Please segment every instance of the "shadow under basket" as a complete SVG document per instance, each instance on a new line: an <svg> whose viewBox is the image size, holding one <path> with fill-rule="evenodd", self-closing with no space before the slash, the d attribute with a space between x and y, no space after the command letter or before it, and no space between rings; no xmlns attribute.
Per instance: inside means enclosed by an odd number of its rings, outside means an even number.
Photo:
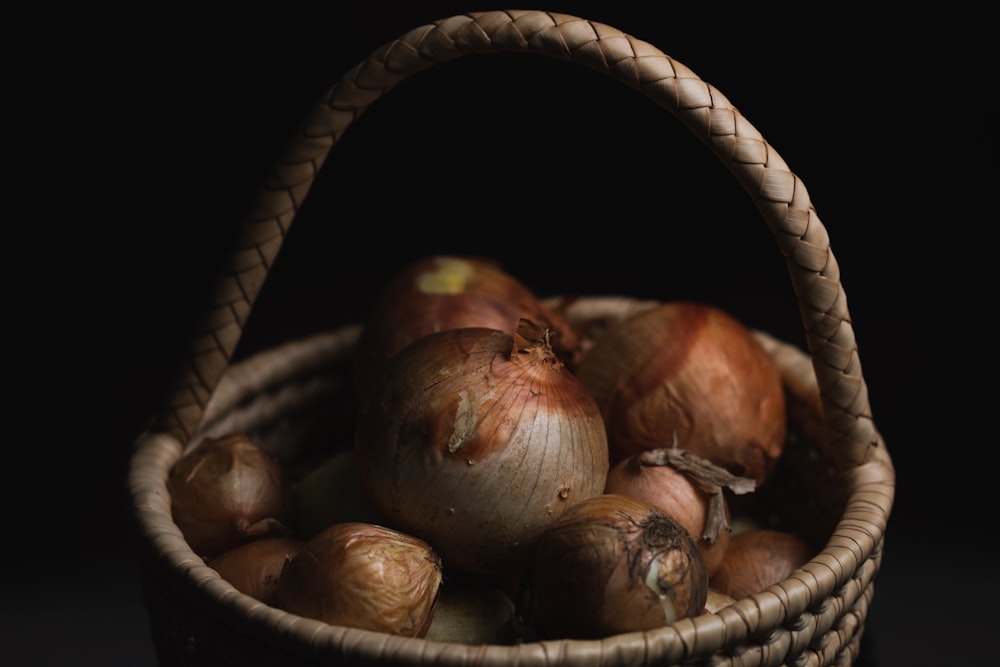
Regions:
<svg viewBox="0 0 1000 667"><path fill-rule="evenodd" d="M895 472L884 442L873 424L844 293L826 232L797 177L721 93L654 47L610 27L575 17L536 11L496 11L457 16L409 31L346 74L307 118L272 172L228 264L222 269L206 315L164 409L137 440L128 479L138 533L145 601L156 651L162 665L493 665L500 667L695 665L851 665L857 658L882 553L886 525L894 497ZM438 61L495 50L532 53L579 62L643 91L702 138L749 192L778 240L799 302L809 353L761 331L754 331L781 370L788 401L788 437L778 468L744 508L763 524L788 528L816 546L817 555L783 581L727 607L651 630L617 635L600 640L551 640L479 645L409 638L327 624L275 609L237 591L192 551L172 519L167 477L180 456L203 439L241 430L282 461L303 464L334 448L351 446L356 406L351 385L351 366L361 328L355 325L287 342L233 364L229 363L263 281L308 190L332 146L363 109L405 77ZM570 320L581 327L619 320L644 304L626 296L592 296L573 300L565 307Z"/></svg>

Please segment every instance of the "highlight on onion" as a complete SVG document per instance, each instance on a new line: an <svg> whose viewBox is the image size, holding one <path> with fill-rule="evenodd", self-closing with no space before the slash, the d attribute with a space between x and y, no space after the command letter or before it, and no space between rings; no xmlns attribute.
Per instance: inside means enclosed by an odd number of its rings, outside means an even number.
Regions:
<svg viewBox="0 0 1000 667"><path fill-rule="evenodd" d="M709 460L736 475L754 479L758 486L765 482L783 451L787 429L785 395L780 371L768 353L745 325L718 307L696 302L666 302L635 314L607 328L594 342L575 370L598 404L606 425L612 466L628 456L645 450L676 446Z"/></svg>
<svg viewBox="0 0 1000 667"><path fill-rule="evenodd" d="M275 606L291 613L336 625L381 632L408 637L424 637L431 623L442 583L442 565L439 557L425 541L380 525L361 522L348 522L330 526L306 542L299 553L284 566L275 589Z"/></svg>
<svg viewBox="0 0 1000 667"><path fill-rule="evenodd" d="M208 438L180 458L171 470L166 483L171 499L172 517L193 551L204 558L210 558L255 539L273 536L291 536L294 500L290 483L280 462L254 443L247 433L235 432L216 438Z"/></svg>
<svg viewBox="0 0 1000 667"><path fill-rule="evenodd" d="M274 605L277 584L284 565L300 551L304 542L296 537L268 537L255 540L234 548L206 561L206 564L216 570L220 576L241 592L269 605Z"/></svg>
<svg viewBox="0 0 1000 667"><path fill-rule="evenodd" d="M552 330L552 348L566 363L575 360L577 339L575 331L560 311L543 303L528 286L507 272L494 259L443 255L418 259L401 269L383 289L367 314L357 346L353 375L355 387L359 393L367 390L380 368L391 356L411 342L425 335L454 328L483 327L514 333L522 316Z"/></svg>
<svg viewBox="0 0 1000 667"><path fill-rule="evenodd" d="M729 504L724 494L724 489L739 494L752 492L755 487L754 479L738 477L702 458L679 448L662 448L631 455L610 468L606 479L605 493L617 493L647 501L673 517L692 535L704 559L709 576L719 567L728 546L732 530Z"/></svg>
<svg viewBox="0 0 1000 667"><path fill-rule="evenodd" d="M690 534L674 519L648 502L618 494L603 494L577 503L546 530L538 541L527 580L527 593L521 604L524 621L543 638L597 639L621 633L654 629L703 612L707 597L708 579L702 556Z"/></svg>
<svg viewBox="0 0 1000 667"><path fill-rule="evenodd" d="M709 580L712 588L737 600L759 592L789 577L794 571L807 563L815 554L815 550L801 538L786 530L767 528L757 528L733 535L723 561Z"/></svg>
<svg viewBox="0 0 1000 667"><path fill-rule="evenodd" d="M460 328L427 335L403 349L385 364L369 400L361 402L355 433L355 448L362 486L384 518L384 523L427 540L441 554L446 567L473 574L502 575L523 565L538 534L576 503L602 493L608 468L607 442L602 419L591 396L551 349L549 331L523 319L514 335L485 328Z"/></svg>

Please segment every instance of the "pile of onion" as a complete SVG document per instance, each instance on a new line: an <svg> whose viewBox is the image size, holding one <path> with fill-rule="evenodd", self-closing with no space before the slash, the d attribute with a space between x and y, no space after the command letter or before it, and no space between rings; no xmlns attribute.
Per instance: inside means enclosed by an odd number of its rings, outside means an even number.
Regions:
<svg viewBox="0 0 1000 667"><path fill-rule="evenodd" d="M607 431L612 466L632 454L674 445L708 460L738 476L754 479L758 487L765 482L783 451L787 427L785 396L781 374L772 358L747 327L722 309L698 302L666 302L637 313L609 327L598 336L574 370L600 407Z"/></svg>
<svg viewBox="0 0 1000 667"><path fill-rule="evenodd" d="M577 335L560 311L543 303L529 287L503 269L494 260L477 257L435 256L417 260L401 269L383 289L367 314L357 347L353 372L356 389L362 395L385 362L409 343L431 333L455 328L482 327L496 329L513 335L521 318L529 319L553 332L552 341L553 349L564 362L572 363L576 357Z"/></svg>
<svg viewBox="0 0 1000 667"><path fill-rule="evenodd" d="M177 462L167 481L174 519L193 550L239 590L271 606L336 625L440 641L487 645L560 638L593 639L652 629L728 605L787 577L815 552L792 533L757 528L735 533L725 491L743 495L764 484L782 453L787 427L784 386L777 366L750 329L719 308L696 302L650 303L624 317L574 331L560 306L549 306L491 259L436 255L416 261L395 275L369 312L356 347L352 370L358 405L352 447L332 454L291 482L281 463L240 432L204 440Z"/></svg>
<svg viewBox="0 0 1000 667"><path fill-rule="evenodd" d="M369 399L361 402L355 433L355 451L363 489L387 524L428 541L441 555L447 567L474 574L504 575L526 562L537 536L574 504L603 492L608 468L608 448L603 422L592 396L551 349L550 332L523 318L514 335L493 329L473 327L447 330L421 337L390 358L376 378Z"/></svg>

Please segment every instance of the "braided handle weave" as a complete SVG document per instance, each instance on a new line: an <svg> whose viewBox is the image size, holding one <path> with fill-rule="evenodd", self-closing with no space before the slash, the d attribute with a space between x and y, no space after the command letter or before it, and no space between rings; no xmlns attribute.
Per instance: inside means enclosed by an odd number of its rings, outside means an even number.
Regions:
<svg viewBox="0 0 1000 667"><path fill-rule="evenodd" d="M652 45L606 25L568 15L536 11L493 11L455 16L416 28L377 50L342 77L308 115L274 167L218 279L205 316L159 419L158 429L187 443L198 424L208 401L229 364L251 310L296 215L330 151L364 110L405 78L436 63L484 52L533 53L578 63L604 73L640 91L680 120L726 165L753 200L772 231L785 258L798 302L833 447L858 466L885 455L871 417L869 401L840 273L825 228L814 209L805 186L761 135L719 91Z"/></svg>

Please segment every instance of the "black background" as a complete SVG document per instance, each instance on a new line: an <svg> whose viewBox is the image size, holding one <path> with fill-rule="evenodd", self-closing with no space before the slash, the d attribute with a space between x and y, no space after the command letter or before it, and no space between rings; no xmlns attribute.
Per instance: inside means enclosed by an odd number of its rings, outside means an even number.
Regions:
<svg viewBox="0 0 1000 667"><path fill-rule="evenodd" d="M53 209L52 217L28 216L34 238L9 252L19 267L10 308L22 314L10 357L30 370L14 392L27 400L12 420L11 449L30 458L8 469L17 548L7 550L14 575L0 607L15 650L36 663L152 664L153 659L138 582L125 478L132 442L158 408L212 279L277 154L307 110L339 77L378 47L417 26L451 15L495 7L447 3L204 3L195 8L155 3L134 11L61 17L59 37L44 30L28 56L61 46L57 68L33 82L45 97L27 97L28 114L42 121L30 141L36 210ZM875 417L897 468L897 494L861 659L866 665L961 664L982 655L991 635L985 609L998 584L986 543L992 540L991 433L976 426L992 390L991 205L996 191L996 114L988 105L985 44L976 37L986 17L962 12L920 16L821 8L799 13L747 4L738 9L684 3L596 4L565 2L540 7L605 23L657 46L722 91L806 183L841 269ZM406 261L436 252L491 255L540 294L605 294L708 300L789 341L803 340L784 262L751 200L714 156L675 119L637 92L584 67L533 56L493 54L439 65L406 81L366 111L333 150L264 287L237 351L238 357L302 335L358 321L381 284Z"/></svg>

